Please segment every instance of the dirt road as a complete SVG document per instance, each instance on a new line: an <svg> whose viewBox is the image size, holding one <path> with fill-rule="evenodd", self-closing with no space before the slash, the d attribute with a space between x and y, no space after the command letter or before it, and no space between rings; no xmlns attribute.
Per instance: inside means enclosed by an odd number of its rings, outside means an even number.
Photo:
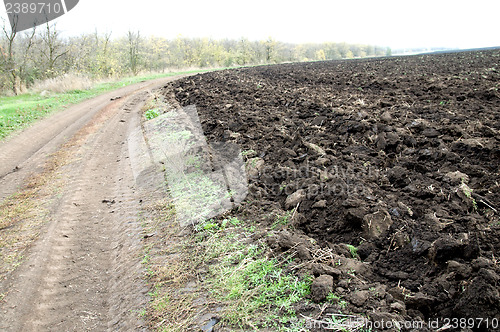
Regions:
<svg viewBox="0 0 500 332"><path fill-rule="evenodd" d="M63 148L68 159L57 171L59 185L49 204L49 218L36 242L30 249L22 265L4 281L0 293L7 294L0 305L0 331L70 331L141 330L145 329L138 314L145 302L146 287L141 281L139 209L140 199L135 189L128 153L127 137L129 132L140 125L140 110L149 95L148 91L176 78L164 79L136 84L79 104L42 121L0 145L0 199L4 198L17 191L32 174L43 171L45 161Z"/></svg>

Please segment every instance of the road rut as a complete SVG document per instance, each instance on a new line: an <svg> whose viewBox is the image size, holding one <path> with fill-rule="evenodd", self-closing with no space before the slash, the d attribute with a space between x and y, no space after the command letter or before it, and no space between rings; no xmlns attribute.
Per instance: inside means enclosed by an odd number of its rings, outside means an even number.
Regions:
<svg viewBox="0 0 500 332"><path fill-rule="evenodd" d="M59 170L61 187L53 198L50 211L50 220L24 262L10 277L3 291L7 293L1 306L0 330L12 331L100 331L115 330L138 331L146 330L138 312L145 306L147 289L142 281L140 227L138 214L140 209L140 195L136 190L130 163L127 141L128 134L140 125L141 107L147 99L149 90L168 81L164 79L150 83L143 83L83 103L45 120L45 124L57 124L46 129L40 123L3 144L0 157L0 185L2 198L14 192L31 173L39 171L49 153L66 148L71 160ZM110 95L121 95L120 99L110 101Z"/></svg>

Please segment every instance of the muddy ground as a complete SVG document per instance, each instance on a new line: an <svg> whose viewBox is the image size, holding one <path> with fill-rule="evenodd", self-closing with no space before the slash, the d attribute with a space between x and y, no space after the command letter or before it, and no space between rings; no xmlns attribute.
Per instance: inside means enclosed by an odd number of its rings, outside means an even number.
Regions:
<svg viewBox="0 0 500 332"><path fill-rule="evenodd" d="M275 253L294 252L296 257L293 273L315 275L311 297L312 302L325 303L325 287L347 302L347 307L330 303L319 310L317 305L302 303L297 306L298 312L306 316L323 317L330 312L349 312L368 316L373 320L427 320L457 317L499 319L500 311L498 251L500 247L500 162L500 67L500 50L483 51L346 61L335 61L256 67L203 74L168 83L162 93L184 106L196 105L206 137L212 142L229 141L239 145L248 163L249 194L245 203L233 214L271 226L277 218L288 214L289 218L267 242ZM492 330L491 326L475 324L467 326L477 330Z"/></svg>

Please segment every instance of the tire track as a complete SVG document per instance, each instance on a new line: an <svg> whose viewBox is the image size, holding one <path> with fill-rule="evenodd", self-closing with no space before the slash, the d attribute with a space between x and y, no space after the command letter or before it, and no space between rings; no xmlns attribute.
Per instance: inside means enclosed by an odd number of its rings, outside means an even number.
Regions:
<svg viewBox="0 0 500 332"><path fill-rule="evenodd" d="M18 270L17 275L1 309L0 329L8 331L100 331L113 330L136 331L146 330L137 312L145 306L147 289L142 281L140 226L138 222L139 201L128 155L127 136L135 128L140 127L140 109L148 95L143 88L124 100L120 109L114 102L97 113L92 120L80 130L81 137L74 136L79 144L74 147L72 162L61 169L64 186L52 210L51 219L46 232L32 249L30 257Z"/></svg>

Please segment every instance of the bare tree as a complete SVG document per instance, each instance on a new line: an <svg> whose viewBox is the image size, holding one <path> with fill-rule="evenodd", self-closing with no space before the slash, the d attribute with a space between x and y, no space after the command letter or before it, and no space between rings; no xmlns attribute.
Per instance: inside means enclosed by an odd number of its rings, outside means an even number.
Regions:
<svg viewBox="0 0 500 332"><path fill-rule="evenodd" d="M14 44L17 33L16 29L14 27L9 31L6 27L5 21L4 20L2 28L6 43L5 48L6 49L2 49L2 54L4 63L5 71L8 75L12 90L16 96L20 91L20 84L17 84L20 80L17 74L14 49Z"/></svg>
<svg viewBox="0 0 500 332"><path fill-rule="evenodd" d="M47 22L46 29L41 36L42 46L40 51L43 56L43 60L42 66L45 67L45 77L54 77L58 74L56 70L56 64L60 58L67 54L68 50L65 44L61 41L59 32L56 28L55 24L51 25Z"/></svg>
<svg viewBox="0 0 500 332"><path fill-rule="evenodd" d="M19 38L15 26L10 30L6 28L5 20L3 21L2 30L5 41L5 45L0 45L0 51L4 69L7 74L10 87L15 95L21 94L22 79L25 73L25 69L29 58L30 50L33 45L36 30L33 28L30 32L26 32L21 43L17 48L16 42Z"/></svg>
<svg viewBox="0 0 500 332"><path fill-rule="evenodd" d="M136 33L131 31L128 31L127 35L129 52L129 67L131 71L134 75L137 75L139 71L140 50L141 44L141 38L140 33L138 30Z"/></svg>

